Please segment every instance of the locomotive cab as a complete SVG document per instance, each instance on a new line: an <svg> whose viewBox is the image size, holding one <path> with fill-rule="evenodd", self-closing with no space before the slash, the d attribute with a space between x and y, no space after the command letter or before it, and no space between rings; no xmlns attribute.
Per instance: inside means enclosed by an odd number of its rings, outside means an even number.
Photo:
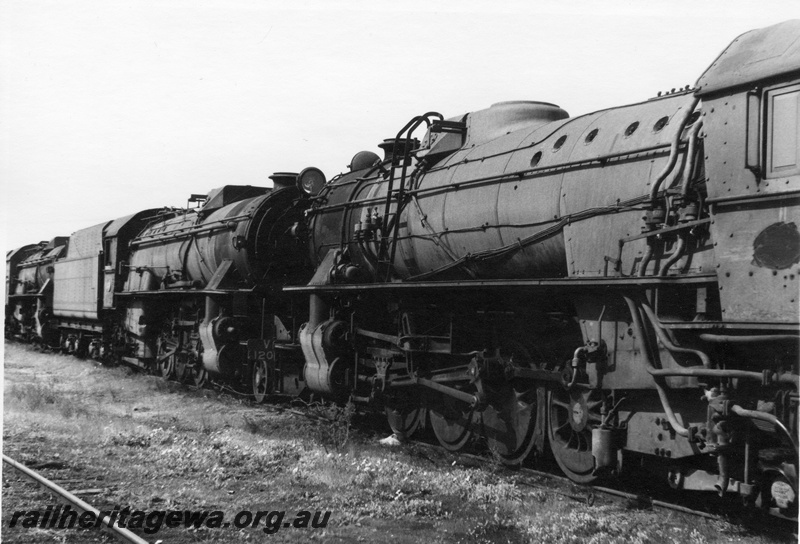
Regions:
<svg viewBox="0 0 800 544"><path fill-rule="evenodd" d="M773 323L774 330L797 325L800 264L800 99L800 39L800 22L789 21L770 28L748 32L732 43L698 81L697 95L702 99L708 196L707 202L713 209L712 234L716 242L717 268L723 317L725 321Z"/></svg>

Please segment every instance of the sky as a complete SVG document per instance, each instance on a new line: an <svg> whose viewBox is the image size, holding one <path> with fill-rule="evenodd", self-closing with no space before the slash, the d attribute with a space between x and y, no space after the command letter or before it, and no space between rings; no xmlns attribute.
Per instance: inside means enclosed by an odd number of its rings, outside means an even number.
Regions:
<svg viewBox="0 0 800 544"><path fill-rule="evenodd" d="M111 0L5 0L0 3L0 195L3 219L0 242L6 250L62 235L147 208L186 205L188 196L228 184L271 186L269 174L316 166L330 178L344 169L361 149L381 153L376 144L395 135L411 117L432 110L451 117L509 100L536 100L556 103L573 115L644 100L662 91L695 83L700 74L738 34L800 16L800 2L792 1L635 1L365 0L289 1L199 0L119 1Z"/></svg>

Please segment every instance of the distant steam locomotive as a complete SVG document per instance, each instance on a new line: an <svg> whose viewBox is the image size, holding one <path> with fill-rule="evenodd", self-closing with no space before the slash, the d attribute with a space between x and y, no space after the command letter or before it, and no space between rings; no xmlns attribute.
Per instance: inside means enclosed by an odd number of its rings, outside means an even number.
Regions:
<svg viewBox="0 0 800 544"><path fill-rule="evenodd" d="M545 102L505 102L448 120L433 111L415 118L382 145L384 158L365 150L351 159L350 171L328 181L313 167L296 176L275 175L276 189L225 188L196 210L151 211L75 233L65 246L27 246L9 254L6 317L14 335L55 336L63 347L151 366L163 374L202 383L208 372L247 386L259 401L272 392L301 392L384 407L393 432L404 437L428 426L444 447L457 452L481 436L498 459L512 466L539 455L551 455L570 478L582 483L624 472L629 462L647 467L675 488L733 495L782 517L797 518L800 245L800 20L740 35L705 72L694 87L638 103L571 118L559 107ZM52 278L32 269L45 265Z"/></svg>
<svg viewBox="0 0 800 544"><path fill-rule="evenodd" d="M211 374L250 391L261 401L267 393L268 373L276 374L275 348L292 341L288 329L292 327L291 310L279 287L311 276L304 248L293 232L308 201L295 185L297 174L275 174L273 189L247 186L225 186L206 195L191 195L197 208L150 210L96 225L45 245L23 247L7 254L6 335L32 337L70 353L124 362L201 386Z"/></svg>

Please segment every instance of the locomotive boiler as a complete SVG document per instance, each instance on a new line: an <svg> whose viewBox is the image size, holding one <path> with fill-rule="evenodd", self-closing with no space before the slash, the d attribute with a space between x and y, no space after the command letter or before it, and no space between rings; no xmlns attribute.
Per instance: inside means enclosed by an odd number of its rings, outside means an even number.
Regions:
<svg viewBox="0 0 800 544"><path fill-rule="evenodd" d="M279 173L272 176L275 189L247 186L225 186L206 195L193 195L192 200L202 205L193 209L170 211L148 225L130 243L130 257L124 264L124 284L118 296L126 306L117 335L123 359L131 363L155 369L165 377L189 380L200 386L209 374L227 379L237 384L251 386L257 400L263 400L266 394L282 386L272 378L280 372L275 360L275 342L292 343L292 310L276 286L307 279L309 267L305 250L299 245L293 229L300 220L305 206L304 193L294 185L298 174Z"/></svg>
<svg viewBox="0 0 800 544"><path fill-rule="evenodd" d="M800 265L800 20L743 34L729 46L692 87L675 90L639 103L570 118L559 106L544 102L502 102L483 110L447 119L433 111L415 118L382 145L384 158L367 151L355 155L348 172L329 181L316 195L306 217L309 246L317 271L307 286L284 289L309 297L309 320L300 329L306 385L317 394L383 405L395 434L406 436L428 426L443 446L456 452L481 436L499 460L514 466L533 456L550 455L574 481L585 482L620 473L629 462L647 467L675 488L736 495L779 516L797 517L799 283Z"/></svg>

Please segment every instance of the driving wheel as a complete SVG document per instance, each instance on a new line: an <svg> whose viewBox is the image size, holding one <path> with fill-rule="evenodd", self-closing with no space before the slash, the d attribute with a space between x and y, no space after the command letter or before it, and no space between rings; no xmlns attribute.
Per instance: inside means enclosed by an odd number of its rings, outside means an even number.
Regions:
<svg viewBox="0 0 800 544"><path fill-rule="evenodd" d="M602 424L601 408L604 401L602 391L575 389L569 392L561 387L550 391L548 397L548 436L552 452L558 465L569 478L578 483L590 483L598 478L593 474L594 464L591 448L592 440L591 429Z"/></svg>
<svg viewBox="0 0 800 544"><path fill-rule="evenodd" d="M464 402L443 394L430 409L430 420L432 429L439 443L446 449L450 451L459 451L465 447L473 436L473 419L474 409Z"/></svg>
<svg viewBox="0 0 800 544"><path fill-rule="evenodd" d="M545 391L532 381L513 378L499 380L494 383L485 382L488 404L482 415L484 435L489 449L498 460L505 465L514 466L521 464L530 454L537 442L542 443L544 418L540 411L544 409ZM500 351L500 355L512 366L526 368L535 368L530 356L524 346L516 344Z"/></svg>
<svg viewBox="0 0 800 544"><path fill-rule="evenodd" d="M411 437L420 428L425 416L425 411L423 407L422 409L420 396L418 390L410 388L393 394L385 409L387 420L394 434L406 439Z"/></svg>

